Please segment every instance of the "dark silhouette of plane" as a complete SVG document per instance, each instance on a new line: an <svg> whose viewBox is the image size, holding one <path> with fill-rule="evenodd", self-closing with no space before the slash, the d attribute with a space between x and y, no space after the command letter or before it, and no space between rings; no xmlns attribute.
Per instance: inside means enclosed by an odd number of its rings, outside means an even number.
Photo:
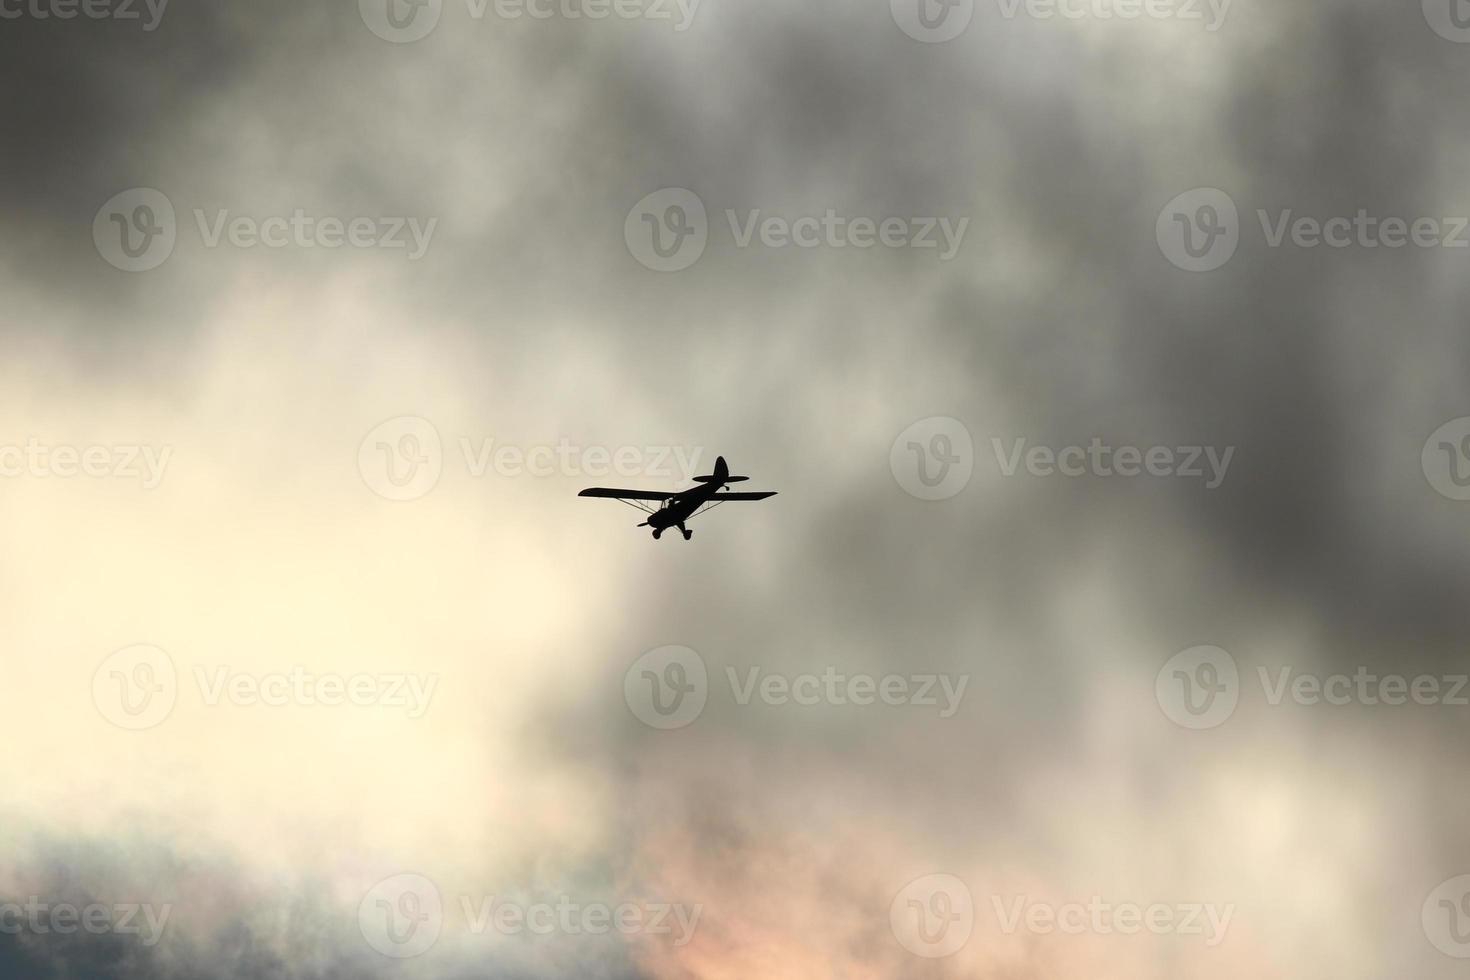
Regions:
<svg viewBox="0 0 1470 980"><path fill-rule="evenodd" d="M669 492L591 488L582 491L578 496L617 499L649 514L649 519L636 526L653 528L652 537L659 540L663 531L670 527L677 527L687 541L694 533L685 527L685 522L727 501L746 500L761 500L775 495L775 491L753 492L725 492L725 488L731 483L748 481L748 477L730 475L725 459L721 456L717 458L714 474L695 477L695 481L700 485L683 491ZM648 504L656 501L662 504L656 509Z"/></svg>

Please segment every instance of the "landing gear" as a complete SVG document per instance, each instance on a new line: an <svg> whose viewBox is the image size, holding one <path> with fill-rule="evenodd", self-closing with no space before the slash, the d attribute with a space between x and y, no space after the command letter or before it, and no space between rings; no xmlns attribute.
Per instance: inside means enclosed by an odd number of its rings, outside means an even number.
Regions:
<svg viewBox="0 0 1470 980"><path fill-rule="evenodd" d="M653 539L658 540L661 536L663 528L655 528L652 533Z"/></svg>
<svg viewBox="0 0 1470 980"><path fill-rule="evenodd" d="M690 540L692 537L692 531L686 528L682 524L678 526L685 540Z"/></svg>

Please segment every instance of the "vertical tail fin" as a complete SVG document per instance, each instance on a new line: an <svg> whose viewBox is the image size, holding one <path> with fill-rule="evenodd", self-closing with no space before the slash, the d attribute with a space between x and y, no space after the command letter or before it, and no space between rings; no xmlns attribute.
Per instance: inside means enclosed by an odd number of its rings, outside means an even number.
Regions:
<svg viewBox="0 0 1470 980"><path fill-rule="evenodd" d="M744 482L748 477L731 475L726 462L723 456L718 456L713 474L695 477L696 482L705 483L712 483L722 485L734 482Z"/></svg>

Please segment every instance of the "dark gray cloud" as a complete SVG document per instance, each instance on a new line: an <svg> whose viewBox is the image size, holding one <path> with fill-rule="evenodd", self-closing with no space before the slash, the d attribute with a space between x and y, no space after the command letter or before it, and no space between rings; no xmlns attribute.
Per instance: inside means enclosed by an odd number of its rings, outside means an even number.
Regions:
<svg viewBox="0 0 1470 980"><path fill-rule="evenodd" d="M1250 767L1277 763L1304 796L1270 812L1293 828L1339 806L1362 827L1424 837L1414 852L1342 858L1349 892L1375 874L1408 908L1463 858L1451 832L1466 803L1447 780L1463 749L1441 718L1250 714L1213 740L1182 743L1152 702L1152 675L1172 653L1206 641L1229 648L1251 678L1257 665L1440 672L1464 669L1470 560L1461 543L1464 506L1435 493L1419 470L1424 438L1466 408L1465 282L1455 250L1268 248L1256 214L1442 216L1470 213L1456 178L1470 124L1463 89L1470 51L1434 35L1415 8L1237 4L1218 34L1185 24L1008 20L984 3L961 39L924 45L898 31L885 5L705 3L687 33L651 22L474 19L454 1L426 40L400 46L373 36L350 3L170 7L156 32L119 22L9 20L0 25L0 76L25 97L5 100L0 269L13 308L0 325L21 351L56 348L64 365L199 413L213 381L258 369L249 341L218 336L224 321L275 357L248 390L262 402L313 404L289 365L331 363L374 377L408 350L448 366L430 382L414 374L342 413L353 438L389 414L454 394L464 424L525 438L699 444L782 493L755 515L713 514L690 547L587 557L560 532L627 534L635 518L571 498L532 510L511 490L472 513L498 532L528 524L546 532L549 564L593 567L615 598L552 597L593 655L556 675L514 729L519 752L593 790L605 835L545 873L602 890L631 879L707 896L714 954L614 957L610 974L701 975L742 942L809 934L841 964L887 963L882 921L896 869L1020 864L1042 880L1074 861L1106 880L1110 853L1169 863L1136 839L1177 832L1160 851L1196 846L1194 809ZM213 857L209 877L230 892L214 927L146 952L103 938L0 940L0 974L28 976L403 976L352 947L339 895L308 883L266 899L245 870ZM641 652L666 643L696 648L718 681L726 670L969 673L968 708L952 720L903 710L788 710L716 699L689 730L657 733L628 714L622 673ZM439 221L432 250L413 264L391 255L204 248L193 211L286 215L296 208L327 215L415 215ZM998 478L991 439L1035 443L1235 447L1227 480L1215 491L1188 480ZM965 245L953 262L916 250L738 248L724 212L794 215L968 217ZM162 269L128 276L100 260L90 230L100 203L134 185L161 188L178 209L180 244ZM975 437L975 481L954 500L930 503L906 495L887 468L890 443L912 421L957 416ZM1190 275L1161 256L1153 225L1164 202L1197 185L1223 188L1240 208L1241 246L1222 270ZM711 240L700 262L677 275L644 269L622 241L629 208L660 187L688 187L707 205ZM39 849L46 887L87 889L124 873L106 847L60 840ZM512 976L588 970L607 950L572 944L489 965ZM1395 754L1417 760L1390 805L1347 764L1363 757L1388 769ZM202 873L166 849L130 858L128 874L169 883ZM385 332L295 322L313 302L393 321ZM1269 889L1205 866L1143 887ZM765 871L786 882L779 927L750 913ZM812 818L865 853L866 864L813 845ZM1043 958L985 964L999 975L1031 976L1056 966ZM1240 866L1278 854L1242 829ZM1082 822L1125 840L1099 857ZM841 925L875 907L881 935ZM1382 919L1356 905L1370 942ZM547 639L548 671L571 657ZM822 929L798 912L812 895Z"/></svg>

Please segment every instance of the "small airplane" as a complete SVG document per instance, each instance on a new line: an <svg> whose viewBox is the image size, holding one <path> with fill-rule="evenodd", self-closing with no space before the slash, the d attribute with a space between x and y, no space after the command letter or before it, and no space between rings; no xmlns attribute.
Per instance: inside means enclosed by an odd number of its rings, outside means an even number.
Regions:
<svg viewBox="0 0 1470 980"><path fill-rule="evenodd" d="M717 459L714 473L693 478L700 485L683 491L669 492L591 488L583 490L578 496L617 499L648 514L650 519L636 526L653 528L652 535L656 541L665 529L676 526L688 541L694 533L685 527L685 522L727 501L746 500L761 500L775 495L775 491L751 492L725 492L725 488L732 483L748 481L748 477L730 475L725 459L722 455ZM656 509L649 505L656 501L662 504Z"/></svg>

